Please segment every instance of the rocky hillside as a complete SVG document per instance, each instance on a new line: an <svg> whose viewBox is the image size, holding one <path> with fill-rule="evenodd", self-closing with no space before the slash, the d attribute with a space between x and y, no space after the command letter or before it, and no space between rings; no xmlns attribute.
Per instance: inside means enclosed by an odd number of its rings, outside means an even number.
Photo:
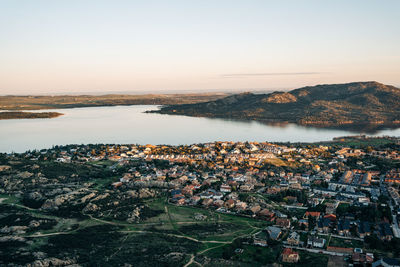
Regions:
<svg viewBox="0 0 400 267"><path fill-rule="evenodd" d="M287 92L275 92L268 94L259 94L245 93L231 96L221 99L204 103L166 106L157 112L165 114L175 114L192 116L213 117L254 120L270 123L284 122L321 127L342 127L350 128L355 127L373 130L384 127L400 127L400 89L395 87L375 82L355 82L353 83L310 86L297 89Z"/></svg>

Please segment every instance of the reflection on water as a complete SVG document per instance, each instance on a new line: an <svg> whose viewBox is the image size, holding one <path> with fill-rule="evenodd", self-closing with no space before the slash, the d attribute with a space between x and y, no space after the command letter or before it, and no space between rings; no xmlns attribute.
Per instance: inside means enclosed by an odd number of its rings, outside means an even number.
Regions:
<svg viewBox="0 0 400 267"><path fill-rule="evenodd" d="M58 118L48 119L38 119L6 120L0 121L0 152L21 152L31 149L49 148L54 145L71 144L103 143L174 144L189 144L202 142L223 141L235 141L308 142L330 140L334 137L355 134L344 130L309 128L291 124L270 125L252 121L242 121L202 118L151 113L143 113L147 110L154 110L157 106L117 106L113 107L97 107L54 110L66 114ZM389 129L380 131L376 135L383 135L400 136L400 130Z"/></svg>

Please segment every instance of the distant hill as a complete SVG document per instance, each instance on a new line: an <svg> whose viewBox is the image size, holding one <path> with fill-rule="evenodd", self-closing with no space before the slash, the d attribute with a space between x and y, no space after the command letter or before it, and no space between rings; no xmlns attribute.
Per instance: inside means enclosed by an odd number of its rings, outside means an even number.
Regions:
<svg viewBox="0 0 400 267"><path fill-rule="evenodd" d="M155 112L166 114L172 114L194 116L228 118L244 120L256 120L271 123L284 122L317 127L350 128L355 128L363 130L374 130L385 127L400 127L400 89L395 87L375 82L356 82L352 83L310 86L297 89L287 92L275 92L267 94L255 94L249 93L237 94L213 101L195 104L173 105L166 106Z"/></svg>
<svg viewBox="0 0 400 267"><path fill-rule="evenodd" d="M128 105L162 105L181 104L196 103L216 100L227 96L229 94L223 93L199 93L195 94L157 94L135 95L119 95L115 94L105 95L68 95L46 96L0 96L0 110L29 110L52 109L59 109L81 107L94 107L105 106Z"/></svg>

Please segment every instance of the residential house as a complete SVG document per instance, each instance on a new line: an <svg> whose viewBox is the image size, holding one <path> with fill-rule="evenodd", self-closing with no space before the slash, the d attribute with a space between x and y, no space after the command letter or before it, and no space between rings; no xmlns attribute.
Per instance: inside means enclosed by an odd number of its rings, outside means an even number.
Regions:
<svg viewBox="0 0 400 267"><path fill-rule="evenodd" d="M224 193L229 193L231 192L231 188L230 186L226 184L222 184L220 187L220 191Z"/></svg>
<svg viewBox="0 0 400 267"><path fill-rule="evenodd" d="M339 220L338 224L337 229L338 234L343 236L344 234L345 236L349 235L350 231L350 221L346 219L341 219L343 220Z"/></svg>
<svg viewBox="0 0 400 267"><path fill-rule="evenodd" d="M217 192L213 195L213 199L216 199L221 200L223 198L223 194L221 192Z"/></svg>
<svg viewBox="0 0 400 267"><path fill-rule="evenodd" d="M177 205L184 205L186 203L186 199L184 198L179 198L176 202Z"/></svg>
<svg viewBox="0 0 400 267"><path fill-rule="evenodd" d="M290 220L286 218L277 218L275 222L276 225L283 228L290 228L291 222L290 224Z"/></svg>
<svg viewBox="0 0 400 267"><path fill-rule="evenodd" d="M379 260L372 263L372 267L400 267L400 261L396 259L390 258L383 258Z"/></svg>
<svg viewBox="0 0 400 267"><path fill-rule="evenodd" d="M311 198L306 201L313 207L318 206L316 205L320 204L321 200L318 198Z"/></svg>
<svg viewBox="0 0 400 267"><path fill-rule="evenodd" d="M378 236L381 240L390 241L393 237L393 233L389 223L385 222L380 224L379 223L378 232Z"/></svg>
<svg viewBox="0 0 400 267"><path fill-rule="evenodd" d="M214 201L214 205L218 208L225 206L224 205L224 201L220 199Z"/></svg>
<svg viewBox="0 0 400 267"><path fill-rule="evenodd" d="M308 224L308 219L301 219L297 222L299 222L299 226L302 227L304 227L304 229L308 229L309 223Z"/></svg>
<svg viewBox="0 0 400 267"><path fill-rule="evenodd" d="M300 257L299 258L299 253L294 251L290 248L284 248L282 254L281 253L282 261L282 262L287 263L297 263L299 261Z"/></svg>
<svg viewBox="0 0 400 267"><path fill-rule="evenodd" d="M358 231L358 235L362 238L366 237L364 236L369 236L371 234L370 223L365 221L361 221L358 225L357 230Z"/></svg>
<svg viewBox="0 0 400 267"><path fill-rule="evenodd" d="M262 208L258 205L253 205L255 206L250 207L250 211L254 214L257 214L261 209Z"/></svg>
<svg viewBox="0 0 400 267"><path fill-rule="evenodd" d="M203 199L202 204L203 206L207 207L211 205L212 203L213 205L213 200L209 198L205 198L207 199Z"/></svg>
<svg viewBox="0 0 400 267"><path fill-rule="evenodd" d="M333 202L330 202L326 204L326 211L324 211L328 214L332 214L336 212L336 207L337 209L338 204L337 202L331 203Z"/></svg>
<svg viewBox="0 0 400 267"><path fill-rule="evenodd" d="M197 205L201 198L198 196L196 195L190 198L190 200L191 204L196 205Z"/></svg>
<svg viewBox="0 0 400 267"><path fill-rule="evenodd" d="M182 190L182 194L189 196L192 196L193 195L193 191L194 187L193 185L189 185L185 186Z"/></svg>
<svg viewBox="0 0 400 267"><path fill-rule="evenodd" d="M318 231L322 233L329 233L330 229L330 227L331 221L327 218L323 217L325 218L320 218L317 223Z"/></svg>
<svg viewBox="0 0 400 267"><path fill-rule="evenodd" d="M300 241L300 236L299 234L295 232L291 232L288 237L287 239L287 243L290 245L295 246L299 245Z"/></svg>
<svg viewBox="0 0 400 267"><path fill-rule="evenodd" d="M267 226L267 231L269 235L270 238L274 240L280 239L279 238L282 233L281 229L278 227L273 226L269 226L268 228Z"/></svg>
<svg viewBox="0 0 400 267"><path fill-rule="evenodd" d="M316 236L309 236L307 242L307 246L319 248L323 248L325 246L326 240L322 238L320 238Z"/></svg>
<svg viewBox="0 0 400 267"><path fill-rule="evenodd" d="M239 210L243 211L246 210L247 206L247 203L246 202L242 202L240 201L236 203L236 209Z"/></svg>
<svg viewBox="0 0 400 267"><path fill-rule="evenodd" d="M248 192L254 189L254 185L252 184L243 184L245 185L241 185L240 188L241 191L246 191Z"/></svg>
<svg viewBox="0 0 400 267"><path fill-rule="evenodd" d="M328 214L324 216L324 219L328 219L332 222L336 222L337 218L338 217L334 214Z"/></svg>
<svg viewBox="0 0 400 267"><path fill-rule="evenodd" d="M267 209L263 209L258 213L258 217L259 216L264 219L268 221L273 221L275 216L275 213Z"/></svg>
<svg viewBox="0 0 400 267"><path fill-rule="evenodd" d="M288 201L288 203L296 203L297 201L297 197L293 196L286 196L286 198Z"/></svg>
<svg viewBox="0 0 400 267"><path fill-rule="evenodd" d="M374 260L374 256L373 253L369 253L363 254L365 253L354 252L352 256L352 260L354 265L361 266L371 266Z"/></svg>
<svg viewBox="0 0 400 267"><path fill-rule="evenodd" d="M307 211L304 216L304 219L306 219L310 217L310 216L315 218L317 219L319 218L321 213L319 212L317 212Z"/></svg>
<svg viewBox="0 0 400 267"><path fill-rule="evenodd" d="M224 204L225 208L230 209L234 207L235 205L235 200L231 199L230 199L226 201L225 202Z"/></svg>

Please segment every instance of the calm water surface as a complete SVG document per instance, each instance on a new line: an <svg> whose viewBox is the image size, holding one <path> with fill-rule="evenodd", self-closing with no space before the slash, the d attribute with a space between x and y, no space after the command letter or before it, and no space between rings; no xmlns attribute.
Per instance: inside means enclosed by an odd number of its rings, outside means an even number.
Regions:
<svg viewBox="0 0 400 267"><path fill-rule="evenodd" d="M245 122L220 119L198 118L183 116L142 113L145 111L157 109L157 106L115 106L113 107L97 107L54 110L65 114L61 117L50 119L34 119L0 120L0 152L23 152L27 150L46 148L50 148L54 145L99 143L152 144L187 144L216 141L272 141L309 142L330 140L334 137L346 135L354 135L354 133L341 130L308 128L296 125L276 126L267 125L256 122ZM377 135L383 135L400 136L400 129L394 130L384 130L377 133Z"/></svg>

